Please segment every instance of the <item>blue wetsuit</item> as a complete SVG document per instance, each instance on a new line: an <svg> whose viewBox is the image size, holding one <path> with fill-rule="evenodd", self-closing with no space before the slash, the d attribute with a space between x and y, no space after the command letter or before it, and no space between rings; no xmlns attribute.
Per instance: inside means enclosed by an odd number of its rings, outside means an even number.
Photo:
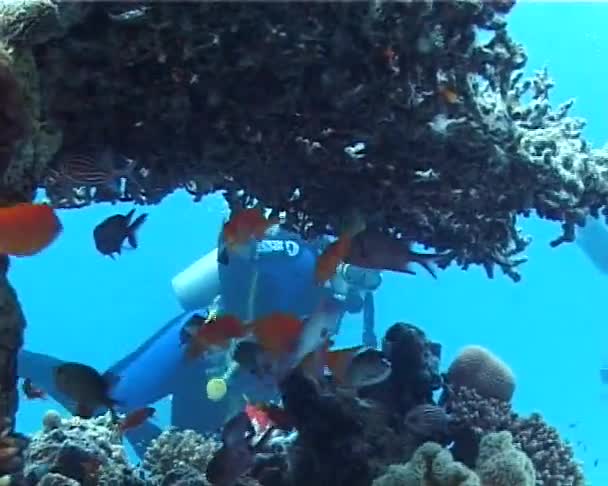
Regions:
<svg viewBox="0 0 608 486"><path fill-rule="evenodd" d="M119 404L116 411L126 413L172 394L172 409L171 424L179 428L207 432L218 430L225 421L229 397L217 402L210 401L205 394L205 384L210 377L207 373L209 369L226 363L213 363L213 357L192 362L186 361L180 339L183 326L195 312L187 312L171 320L136 350L107 370L121 377L110 394ZM312 313L323 295L331 291L316 285L313 280L315 262L318 252L315 246L292 233L281 231L252 246L245 254L230 254L227 265L218 264L222 311L237 315L243 319L252 319L276 311L286 311L302 317ZM28 377L66 407L73 410L71 401L55 388L52 369L62 362L52 357L23 350L19 358L19 377ZM244 394L263 400L264 390L249 373L238 373L230 380L229 393L237 402ZM160 429L150 421L129 432L127 437L141 456L149 441L160 433ZM274 390L265 389L267 394L272 394Z"/></svg>

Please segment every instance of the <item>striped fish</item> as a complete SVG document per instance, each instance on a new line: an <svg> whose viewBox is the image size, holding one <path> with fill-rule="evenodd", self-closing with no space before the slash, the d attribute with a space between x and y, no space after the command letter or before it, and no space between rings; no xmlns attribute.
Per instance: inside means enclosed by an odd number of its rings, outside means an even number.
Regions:
<svg viewBox="0 0 608 486"><path fill-rule="evenodd" d="M87 186L110 185L118 179L124 177L130 180L136 161L117 154L110 148L102 149L86 149L60 153L55 162L56 170L61 178L74 184ZM123 167L115 168L118 161Z"/></svg>

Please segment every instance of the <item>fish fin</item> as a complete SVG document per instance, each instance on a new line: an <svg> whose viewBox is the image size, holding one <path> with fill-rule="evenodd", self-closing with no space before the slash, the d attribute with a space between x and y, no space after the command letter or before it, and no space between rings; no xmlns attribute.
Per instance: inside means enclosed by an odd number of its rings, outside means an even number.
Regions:
<svg viewBox="0 0 608 486"><path fill-rule="evenodd" d="M146 220L149 213L144 213L136 218L133 222L129 225L127 238L130 245L134 249L138 247L137 239L136 235L137 231Z"/></svg>
<svg viewBox="0 0 608 486"><path fill-rule="evenodd" d="M434 279L438 279L435 271L431 264L435 257L431 256L427 257L418 256L412 261L414 261L424 268Z"/></svg>
<svg viewBox="0 0 608 486"><path fill-rule="evenodd" d="M135 208L133 208L126 214L124 216L127 222L130 223L131 219L135 212Z"/></svg>

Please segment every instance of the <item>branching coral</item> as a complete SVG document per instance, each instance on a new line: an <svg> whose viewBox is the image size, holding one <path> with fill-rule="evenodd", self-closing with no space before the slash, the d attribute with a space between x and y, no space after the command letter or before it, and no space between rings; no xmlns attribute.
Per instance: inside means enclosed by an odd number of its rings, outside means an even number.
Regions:
<svg viewBox="0 0 608 486"><path fill-rule="evenodd" d="M221 446L220 442L212 438L203 436L191 430L179 431L175 429L170 429L165 431L153 441L146 452L144 460L144 467L151 475L151 480L156 481L160 484L177 484L177 480L182 480L186 478L207 484L204 473L214 453Z"/></svg>

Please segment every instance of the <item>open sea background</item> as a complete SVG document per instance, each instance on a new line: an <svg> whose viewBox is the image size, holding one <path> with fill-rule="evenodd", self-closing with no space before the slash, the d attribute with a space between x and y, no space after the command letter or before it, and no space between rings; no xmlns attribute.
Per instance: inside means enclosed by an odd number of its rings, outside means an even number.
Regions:
<svg viewBox="0 0 608 486"><path fill-rule="evenodd" d="M594 484L608 484L608 447L604 439L608 434L608 390L601 387L598 369L608 354L608 327L605 320L608 278L595 269L575 243L551 249L548 242L560 234L560 224L531 218L518 221L524 230L535 238L527 253L531 260L522 266L523 280L516 284L500 273L491 281L480 267L464 271L454 267L440 273L436 282L423 271L416 277L384 273L384 282L376 297L378 335L396 321L413 322L443 346L443 364L446 368L461 346L478 343L489 348L511 365L518 379L513 408L524 415L537 410L567 438L575 444L576 457L584 462L587 479ZM10 277L17 290L28 322L25 343L27 349L87 363L103 371L135 348L181 310L171 290L170 278L214 247L220 226L228 211L221 195L212 195L195 204L186 192L176 192L158 206L137 208L137 214L145 210L151 214L139 233L140 249L125 252L116 261L100 256L93 247L92 228L109 215L130 210L130 204L105 204L82 209L60 211L65 233L46 251L30 259L13 259ZM570 114L588 119L585 136L596 148L607 141L608 77L608 3L521 1L517 4L508 18L510 35L525 46L528 56L528 75L546 65L556 85L549 98L555 107L573 96L577 101ZM29 434L39 429L43 412L49 408L63 409L52 401L21 400L18 429ZM337 345L351 344L361 338L361 321L358 315L347 319ZM167 424L167 400L158 406L157 421ZM204 383L191 383L204 394Z"/></svg>

